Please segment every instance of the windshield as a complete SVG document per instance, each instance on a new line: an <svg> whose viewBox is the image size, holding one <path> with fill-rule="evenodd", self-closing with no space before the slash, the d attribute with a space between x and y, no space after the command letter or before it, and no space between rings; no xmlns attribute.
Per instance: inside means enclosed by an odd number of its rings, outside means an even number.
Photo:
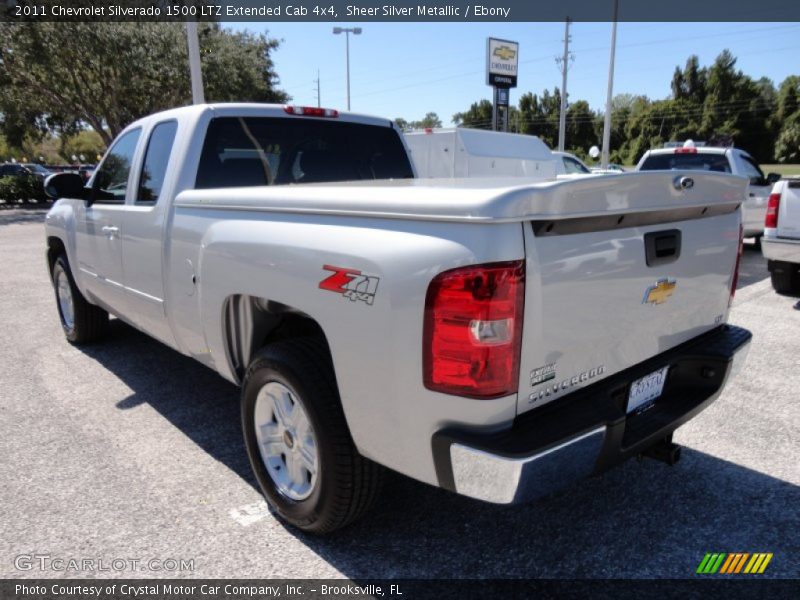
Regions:
<svg viewBox="0 0 800 600"><path fill-rule="evenodd" d="M577 160L571 157L567 156L563 156L563 162L566 174L588 174L592 172L581 163Z"/></svg>
<svg viewBox="0 0 800 600"><path fill-rule="evenodd" d="M399 135L393 128L331 120L257 117L253 118L221 117L212 120L207 131L196 180L196 188L231 187L402 178L412 178L413 174L408 157Z"/></svg>
<svg viewBox="0 0 800 600"><path fill-rule="evenodd" d="M698 170L731 173L731 169L728 158L724 154L682 153L672 154L652 154L646 158L639 170Z"/></svg>

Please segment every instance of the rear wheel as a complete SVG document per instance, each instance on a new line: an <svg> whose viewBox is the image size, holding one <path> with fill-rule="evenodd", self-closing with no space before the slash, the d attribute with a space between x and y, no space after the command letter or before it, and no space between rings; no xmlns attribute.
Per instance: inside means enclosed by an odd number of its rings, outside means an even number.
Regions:
<svg viewBox="0 0 800 600"><path fill-rule="evenodd" d="M781 293L796 293L800 292L800 265L785 262L775 261L769 261L768 266L771 276L772 285L776 292Z"/></svg>
<svg viewBox="0 0 800 600"><path fill-rule="evenodd" d="M360 455L353 444L341 406L331 362L324 342L310 337L274 343L258 353L247 370L242 392L242 422L246 448L256 478L270 506L285 520L304 531L320 534L329 533L354 521L369 509L377 496L382 478L382 467Z"/></svg>
<svg viewBox="0 0 800 600"><path fill-rule="evenodd" d="M56 259L52 271L52 277L60 320L64 333L68 341L74 344L80 344L95 341L103 337L106 332L108 324L108 313L103 309L88 302L77 287L72 276L66 256L62 254Z"/></svg>

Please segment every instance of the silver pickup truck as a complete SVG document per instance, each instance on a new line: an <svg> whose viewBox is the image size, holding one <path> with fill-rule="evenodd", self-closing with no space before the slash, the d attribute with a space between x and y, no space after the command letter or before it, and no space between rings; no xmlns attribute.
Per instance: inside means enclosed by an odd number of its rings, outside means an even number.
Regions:
<svg viewBox="0 0 800 600"><path fill-rule="evenodd" d="M73 174L54 175L45 182L49 195L60 198L46 218L47 260L65 336L75 345L100 340L112 314L240 385L244 441L255 475L269 503L287 521L307 531L325 534L361 516L375 498L384 467L455 492L497 504L528 501L642 453L673 462L679 457L671 433L714 401L743 360L751 333L726 324L741 252L741 211L748 180L723 173L647 172L559 181L523 179L416 180L398 127L388 120L314 108L242 104L190 106L152 115L128 126L109 149L87 186Z"/></svg>

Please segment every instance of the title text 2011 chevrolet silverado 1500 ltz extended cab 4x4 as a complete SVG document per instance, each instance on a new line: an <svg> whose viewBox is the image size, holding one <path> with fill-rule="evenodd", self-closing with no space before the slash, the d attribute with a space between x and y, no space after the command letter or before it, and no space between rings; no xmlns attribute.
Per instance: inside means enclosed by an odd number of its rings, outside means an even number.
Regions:
<svg viewBox="0 0 800 600"><path fill-rule="evenodd" d="M286 521L319 534L345 525L363 512L375 496L383 466L468 496L500 504L528 500L639 454L675 451L670 434L712 402L742 361L751 334L726 324L740 253L740 208L748 181L725 173L655 172L568 180L416 180L398 128L387 120L321 109L235 104L185 107L149 116L128 126L111 146L87 187L69 173L48 178L48 193L61 198L46 216L47 256L64 333L73 344L100 338L110 312L242 386L242 422L247 452L267 500Z"/></svg>

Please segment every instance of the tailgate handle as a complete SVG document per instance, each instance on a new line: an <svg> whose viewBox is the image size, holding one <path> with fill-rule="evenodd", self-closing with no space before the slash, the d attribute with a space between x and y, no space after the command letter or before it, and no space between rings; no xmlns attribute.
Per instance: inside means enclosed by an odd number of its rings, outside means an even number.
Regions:
<svg viewBox="0 0 800 600"><path fill-rule="evenodd" d="M681 243L681 231L676 229L662 231L652 232L645 234L644 239L645 244L646 264L651 267L670 263L675 261L680 257Z"/></svg>

